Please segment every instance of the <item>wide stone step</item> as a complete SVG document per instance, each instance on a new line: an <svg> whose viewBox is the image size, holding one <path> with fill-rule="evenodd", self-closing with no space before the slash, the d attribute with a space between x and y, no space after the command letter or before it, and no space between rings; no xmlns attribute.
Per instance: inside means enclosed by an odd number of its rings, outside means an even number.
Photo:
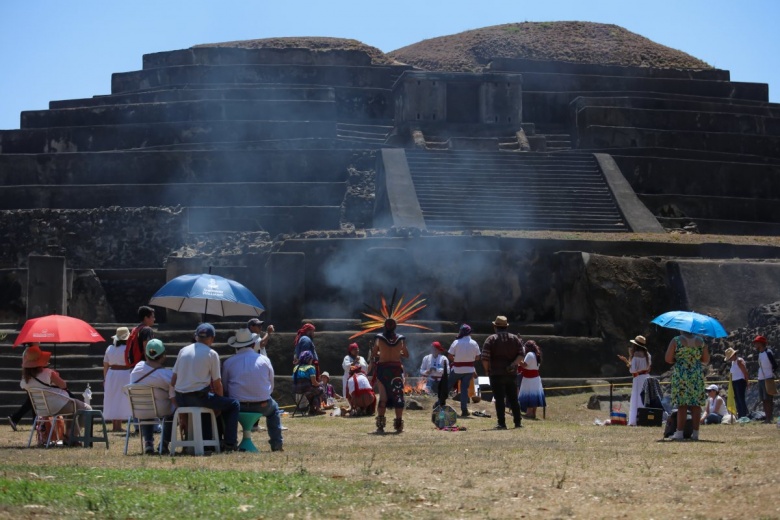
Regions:
<svg viewBox="0 0 780 520"><path fill-rule="evenodd" d="M334 230L340 228L341 205L323 206L304 206L208 207L188 207L188 229L190 233L220 231L266 231L273 236L283 233L296 233L312 230Z"/></svg>
<svg viewBox="0 0 780 520"><path fill-rule="evenodd" d="M676 218L656 217L660 224L666 228L679 229L693 222L695 223L699 233L703 234L720 235L774 236L780 236L780 223L772 222L743 221L694 217Z"/></svg>
<svg viewBox="0 0 780 520"><path fill-rule="evenodd" d="M469 221L447 220L429 220L426 216L426 225L430 230L449 231L454 231L466 229L475 230L514 230L541 231L546 230L559 231L601 232L616 233L629 231L622 221L616 220L593 221L589 219L573 218L568 221L551 221L536 219L524 221L517 220L511 222L498 224L491 221Z"/></svg>
<svg viewBox="0 0 780 520"><path fill-rule="evenodd" d="M780 199L780 183L776 182L780 175L780 164L754 164L742 162L718 161L713 156L712 160L628 155L613 155L614 159L635 191L647 194L675 193L720 196L725 188L731 196L764 199Z"/></svg>
<svg viewBox="0 0 780 520"><path fill-rule="evenodd" d="M674 206L691 218L701 217L735 221L775 223L780 221L780 204L775 200L719 196L706 196L671 194L662 195L637 193L638 196L651 212L663 216L665 207Z"/></svg>
<svg viewBox="0 0 780 520"><path fill-rule="evenodd" d="M336 134L336 122L312 121L271 121L260 124L249 121L209 121L205 122L179 122L132 125L67 127L0 131L0 153L51 153L120 150L146 148L176 144L189 144L279 140L302 138L333 138Z"/></svg>
<svg viewBox="0 0 780 520"><path fill-rule="evenodd" d="M293 150L133 151L107 152L90 152L71 154L0 154L0 186L47 184L156 184L163 180L168 183L195 182L238 182L243 181L266 182L283 180L289 182L317 181L322 182L346 182L347 168L353 156L353 151L337 150L316 150L298 149Z"/></svg>
<svg viewBox="0 0 780 520"><path fill-rule="evenodd" d="M251 88L230 87L226 88L214 88L158 89L149 91L132 93L107 95L100 95L89 98L81 98L65 100L54 100L49 102L49 109L59 109L145 103L155 103L208 100L233 100L238 101L247 100L330 101L335 101L334 89L330 87L312 86L278 85L258 85Z"/></svg>
<svg viewBox="0 0 780 520"><path fill-rule="evenodd" d="M690 111L694 112L762 116L770 118L780 118L780 104L774 103L748 104L729 99L672 99L665 97L657 97L649 95L617 95L615 96L582 96L575 101L575 110L587 107L606 107L657 110Z"/></svg>
<svg viewBox="0 0 780 520"><path fill-rule="evenodd" d="M750 135L721 132L704 132L609 126L590 126L578 135L578 147L591 149L608 148L672 148L731 153L780 158L780 136Z"/></svg>
<svg viewBox="0 0 780 520"><path fill-rule="evenodd" d="M140 124L173 122L214 121L255 121L259 122L274 121L336 121L336 104L332 101L312 101L258 100L244 101L222 100L162 102L139 104L126 104L109 106L33 111L26 111L21 114L21 129L36 128Z"/></svg>
<svg viewBox="0 0 780 520"><path fill-rule="evenodd" d="M546 91L550 92L573 91L612 91L616 90L646 92L655 92L693 95L720 98L734 98L768 102L768 85L760 83L747 83L713 80L652 78L585 75L529 72L523 74L523 89L530 91Z"/></svg>
<svg viewBox="0 0 780 520"><path fill-rule="evenodd" d="M165 67L113 74L111 84L111 94L146 90L161 87L218 84L301 84L325 86L368 87L390 88L395 71L390 67L364 66L330 66L289 64L279 65L263 65L244 64L240 65L189 65Z"/></svg>
<svg viewBox="0 0 780 520"><path fill-rule="evenodd" d="M581 131L592 125L603 126L633 126L641 128L706 132L724 132L753 135L780 135L780 118L767 117L756 115L659 109L626 108L618 107L584 106L576 112L576 126Z"/></svg>
<svg viewBox="0 0 780 520"><path fill-rule="evenodd" d="M133 185L68 185L52 186L44 185L0 187L0 208L9 209L51 208L68 209L81 209L112 206L129 207L190 205L194 202L203 206L212 205L219 208L229 201L235 206L257 206L260 199L277 204L288 201L301 205L323 205L326 201L338 206L344 197L345 183L308 182L304 183L267 182L263 183L240 182L236 183L197 183Z"/></svg>

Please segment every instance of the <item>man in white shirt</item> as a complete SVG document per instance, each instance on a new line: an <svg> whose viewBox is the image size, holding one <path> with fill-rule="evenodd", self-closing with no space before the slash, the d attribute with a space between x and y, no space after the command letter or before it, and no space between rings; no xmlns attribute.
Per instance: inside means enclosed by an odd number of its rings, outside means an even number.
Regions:
<svg viewBox="0 0 780 520"><path fill-rule="evenodd" d="M460 389L461 417L468 417L470 414L467 407L469 399L468 392L472 378L475 376L475 361L480 358L481 352L478 344L471 337L472 328L468 325L464 323L460 328L457 338L452 344L449 350L449 357L451 361L452 371L449 378L448 391L452 390L457 382L460 381Z"/></svg>
<svg viewBox="0 0 780 520"><path fill-rule="evenodd" d="M162 445L162 455L169 454L168 445L170 441L172 428L172 417L175 407L175 393L171 383L173 372L164 366L166 358L164 343L158 339L152 339L145 345L145 360L135 365L130 374L130 383L151 387L153 391L157 410L163 420L163 428L161 441ZM149 425L142 425L140 429L144 440L144 454L155 454L153 434L155 426ZM151 417L138 417L142 419L151 419Z"/></svg>
<svg viewBox="0 0 780 520"><path fill-rule="evenodd" d="M253 412L262 413L266 420L270 446L272 451L283 451L283 440L278 405L271 396L274 386L274 370L268 357L252 350L258 337L247 329L238 329L235 336L228 339L228 345L236 349L236 353L224 362L223 371L223 377L226 395L239 401L241 412Z"/></svg>
<svg viewBox="0 0 780 520"><path fill-rule="evenodd" d="M432 352L423 358L420 370L420 374L426 378L426 391L429 393L438 394L439 390L439 386L444 370L446 364L444 356L445 349L437 340L431 343Z"/></svg>
<svg viewBox="0 0 780 520"><path fill-rule="evenodd" d="M195 343L188 345L180 350L174 367L171 385L175 388L177 405L181 407L203 407L222 412L221 417L224 423L224 452L237 451L237 428L240 405L236 399L224 397L221 376L219 356L211 347L215 339L215 329L210 323L202 323L195 331ZM204 421L204 436L211 437L211 421Z"/></svg>
<svg viewBox="0 0 780 520"><path fill-rule="evenodd" d="M252 318L247 323L247 327L250 332L256 335L254 350L260 354L267 356L266 348L270 338L270 336L275 330L272 324L268 326L264 335L262 332L262 324L265 323L257 318Z"/></svg>

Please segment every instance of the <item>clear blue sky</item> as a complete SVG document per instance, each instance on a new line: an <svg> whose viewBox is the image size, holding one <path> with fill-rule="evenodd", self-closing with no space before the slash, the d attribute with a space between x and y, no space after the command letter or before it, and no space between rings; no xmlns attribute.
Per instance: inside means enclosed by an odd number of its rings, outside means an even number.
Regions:
<svg viewBox="0 0 780 520"><path fill-rule="evenodd" d="M330 36L356 39L387 52L429 38L451 34L475 28L512 22L577 20L616 24L667 46L687 52L716 67L732 71L732 80L769 83L771 101L780 103L780 0L723 1L663 0L640 2L622 0L566 1L491 0L475 1L394 0L385 2L335 0L331 1L203 0L136 0L125 2L109 0L0 0L0 129L18 129L20 111L46 109L50 100L80 98L109 93L111 73L141 69L142 54L186 48L195 44L283 36Z"/></svg>

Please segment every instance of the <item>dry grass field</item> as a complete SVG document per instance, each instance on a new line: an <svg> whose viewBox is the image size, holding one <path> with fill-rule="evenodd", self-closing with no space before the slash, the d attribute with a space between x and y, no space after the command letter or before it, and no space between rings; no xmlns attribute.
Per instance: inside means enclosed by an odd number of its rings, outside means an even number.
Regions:
<svg viewBox="0 0 780 520"><path fill-rule="evenodd" d="M113 433L111 449L25 449L28 430L15 433L5 424L0 429L0 518L86 517L113 518L172 517L303 518L780 518L780 506L775 497L778 479L773 451L780 432L775 426L759 424L703 426L700 442L663 442L661 428L596 427L593 420L607 418L605 413L585 408L589 393L550 398L546 420L525 421L521 430L486 431L495 424L493 405L473 404L471 410L487 410L494 417L460 419L467 431L447 432L435 430L430 420L431 401L420 400L427 410L406 412L406 431L400 435L373 436L374 418L303 417L285 418L285 452L270 453L265 432L252 434L260 454L235 453L202 457L178 456L174 458L140 455L140 442L131 438L131 456L122 456L124 437ZM135 504L118 497L135 497Z"/></svg>

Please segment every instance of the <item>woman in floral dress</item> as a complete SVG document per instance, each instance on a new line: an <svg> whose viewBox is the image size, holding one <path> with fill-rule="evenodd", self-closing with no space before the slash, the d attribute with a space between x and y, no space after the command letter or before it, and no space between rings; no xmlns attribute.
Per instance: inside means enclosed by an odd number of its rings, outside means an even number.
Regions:
<svg viewBox="0 0 780 520"><path fill-rule="evenodd" d="M703 365L709 362L710 356L708 349L702 337L687 332L684 332L672 339L668 346L665 357L667 363L673 364L671 380L671 398L673 405L677 407L677 429L671 440L683 440L683 432L688 412L690 411L693 425L692 440L698 440L700 418L702 405L706 399L704 382Z"/></svg>

